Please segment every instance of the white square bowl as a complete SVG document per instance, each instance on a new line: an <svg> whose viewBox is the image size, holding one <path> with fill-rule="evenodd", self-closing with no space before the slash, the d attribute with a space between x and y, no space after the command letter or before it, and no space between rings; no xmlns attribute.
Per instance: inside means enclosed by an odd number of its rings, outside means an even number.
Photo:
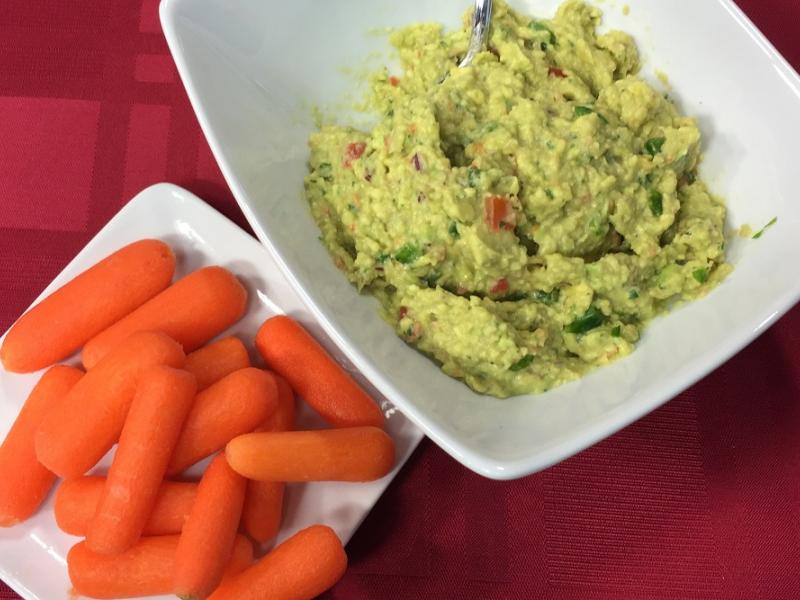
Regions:
<svg viewBox="0 0 800 600"><path fill-rule="evenodd" d="M606 26L625 30L635 35L650 74L657 68L667 72L683 111L697 117L705 136L704 178L728 201L731 228L749 222L758 228L777 215L778 223L761 240L732 239L729 256L736 269L727 281L706 298L679 309L648 328L635 354L582 380L542 395L500 400L478 395L441 373L432 362L406 346L379 317L374 299L358 295L328 257L303 197L308 135L313 129L311 106L334 107L343 97L358 98L359 89L341 67L364 67L366 58L387 50L386 38L375 34L376 28L435 20L455 28L468 0L407 0L400 2L359 0L270 2L259 0L162 0L161 17L168 42L204 132L232 190L251 225L330 336L375 386L438 444L469 468L494 479L512 479L540 470L609 435L656 408L722 363L771 325L800 298L800 199L797 182L797 161L800 132L800 78L731 0L637 0L629 17L606 3ZM529 14L552 15L559 0L511 2Z"/></svg>

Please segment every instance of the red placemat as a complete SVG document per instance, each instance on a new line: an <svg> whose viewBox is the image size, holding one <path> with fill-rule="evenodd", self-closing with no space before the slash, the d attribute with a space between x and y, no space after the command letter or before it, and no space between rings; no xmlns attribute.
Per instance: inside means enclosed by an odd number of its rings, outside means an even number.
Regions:
<svg viewBox="0 0 800 600"><path fill-rule="evenodd" d="M348 546L352 565L344 579L328 596L336 599L385 598L556 599L693 598L800 599L800 309L796 309L750 347L686 393L614 437L541 474L511 483L489 482L467 471L428 441L422 444ZM171 61L157 18L157 0L58 2L39 0L4 0L0 28L0 288L0 330L4 330L62 268L132 195L150 183L167 180L191 189L246 229L245 223L206 146ZM743 7L796 68L800 68L800 3L796 0L739 0ZM0 582L0 600L17 597Z"/></svg>

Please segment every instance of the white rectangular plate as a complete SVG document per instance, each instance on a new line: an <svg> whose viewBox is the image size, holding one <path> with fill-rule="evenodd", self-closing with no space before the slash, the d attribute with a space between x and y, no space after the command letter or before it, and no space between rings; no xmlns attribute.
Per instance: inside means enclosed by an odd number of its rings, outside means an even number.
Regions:
<svg viewBox="0 0 800 600"><path fill-rule="evenodd" d="M157 238L169 243L178 257L176 277L181 277L202 266L221 265L235 273L249 290L250 300L246 316L223 335L236 334L248 345L255 365L261 364L252 349L255 333L264 319L277 314L288 314L302 323L326 348L381 404L387 416L387 430L397 444L397 463L393 471L380 481L364 484L333 483L293 484L288 485L283 524L278 541L311 524L320 523L332 526L344 543L348 541L424 435L401 414L393 409L350 364L321 329L285 279L269 254L257 241L189 192L173 185L159 184L144 190L116 215L43 292L38 301L90 266L125 244L144 238ZM55 525L52 494L37 514L27 522L10 529L0 529L0 577L26 600L55 600L71 598L66 566L66 553L79 539L63 533ZM17 375L0 370L0 439L4 438L26 398L41 374ZM305 405L299 416L298 428L316 428L323 424ZM110 464L110 453L94 471L105 472ZM197 476L203 471L201 464L188 473Z"/></svg>

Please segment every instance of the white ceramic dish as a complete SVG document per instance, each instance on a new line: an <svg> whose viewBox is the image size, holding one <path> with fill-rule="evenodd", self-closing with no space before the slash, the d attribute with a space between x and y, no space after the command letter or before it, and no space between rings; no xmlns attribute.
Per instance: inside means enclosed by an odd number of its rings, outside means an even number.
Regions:
<svg viewBox="0 0 800 600"><path fill-rule="evenodd" d="M335 108L337 100L360 95L341 67L381 64L373 52L387 50L386 38L375 33L377 28L432 20L456 27L467 0L341 1L298 0L278 3L255 0L162 0L161 17L167 39L202 127L227 180L251 224L327 332L376 387L444 449L470 468L491 478L510 479L542 469L590 445L658 407L729 358L768 327L800 298L800 205L797 201L797 141L800 135L800 78L731 0L636 0L628 17L617 7L605 2L606 26L624 29L636 36L650 74L655 68L666 71L684 112L697 116L707 142L702 175L728 200L731 227L747 223L759 227L777 215L780 221L759 242L734 239L729 247L736 269L731 277L708 297L653 323L633 355L580 381L539 396L500 401L477 395L441 373L433 363L404 345L379 318L373 300L359 296L336 269L317 237L318 232L302 197L302 179L306 171L307 137L313 128L310 106ZM529 14L552 15L559 0L511 1Z"/></svg>
<svg viewBox="0 0 800 600"><path fill-rule="evenodd" d="M381 401L385 402L353 368L335 345L327 338L281 273L270 256L258 242L189 192L172 185L160 184L143 191L112 219L43 292L42 297L121 246L144 237L158 238L170 243L178 258L177 277L201 266L215 264L227 267L239 276L251 294L247 315L229 331L250 345L260 324L268 317L277 314L288 314L302 322L345 367ZM347 542L421 439L423 434L399 412L389 410L387 430L396 441L398 462L393 472L381 480L367 484L321 483L288 486L284 519L278 541L311 524L322 523L332 526L343 541ZM66 553L79 540L58 530L52 514L52 496L32 519L12 529L0 529L0 578L27 600L72 599L66 568ZM0 439L4 438L26 397L39 375L13 375L0 370ZM316 428L322 422L305 407L299 417L299 427ZM108 455L95 471L106 471L111 459ZM196 466L192 471L198 475L202 469Z"/></svg>

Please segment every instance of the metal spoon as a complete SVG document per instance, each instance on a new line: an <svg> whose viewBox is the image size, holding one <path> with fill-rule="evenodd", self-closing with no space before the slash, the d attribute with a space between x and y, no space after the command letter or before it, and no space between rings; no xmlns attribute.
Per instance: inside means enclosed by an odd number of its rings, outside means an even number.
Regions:
<svg viewBox="0 0 800 600"><path fill-rule="evenodd" d="M475 9L473 17L472 32L468 50L466 54L458 65L459 68L465 68L469 66L477 54L485 49L488 38L492 14L492 0L475 0Z"/></svg>

